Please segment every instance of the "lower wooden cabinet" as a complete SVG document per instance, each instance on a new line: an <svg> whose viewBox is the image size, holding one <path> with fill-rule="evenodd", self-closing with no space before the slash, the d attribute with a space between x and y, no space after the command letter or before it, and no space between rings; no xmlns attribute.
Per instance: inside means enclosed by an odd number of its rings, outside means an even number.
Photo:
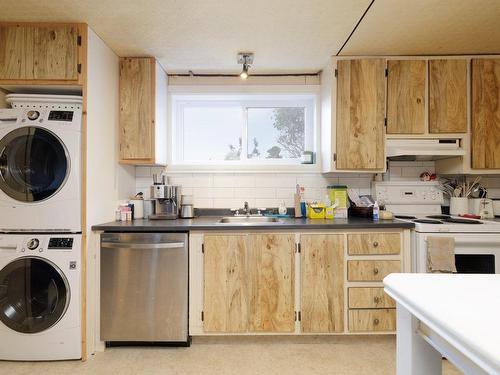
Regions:
<svg viewBox="0 0 500 375"><path fill-rule="evenodd" d="M295 238L294 234L254 234L250 235L206 235L204 241L204 297L203 326L205 332L222 333L266 332L293 332L295 327L294 292L294 264Z"/></svg>
<svg viewBox="0 0 500 375"><path fill-rule="evenodd" d="M249 297L249 332L293 332L295 327L294 294L294 266L295 236L291 234L256 234L248 236L248 264L247 268Z"/></svg>
<svg viewBox="0 0 500 375"><path fill-rule="evenodd" d="M370 308L395 308L395 301L385 293L383 287L354 287L348 289L348 305L349 309Z"/></svg>
<svg viewBox="0 0 500 375"><path fill-rule="evenodd" d="M301 235L301 331L307 333L322 333L343 332L344 326L344 235Z"/></svg>
<svg viewBox="0 0 500 375"><path fill-rule="evenodd" d="M246 332L248 328L248 301L246 277L246 240L244 235L232 235L228 236L205 236L204 276L204 328L206 332Z"/></svg>
<svg viewBox="0 0 500 375"><path fill-rule="evenodd" d="M408 272L409 242L409 231L390 232L376 231L367 232L357 231L348 232L314 233L239 232L190 234L190 335L259 334L344 334L364 332L391 333L396 328L395 303L383 290L382 279L391 272Z"/></svg>
<svg viewBox="0 0 500 375"><path fill-rule="evenodd" d="M396 260L349 260L347 263L347 277L348 281L382 281L384 277L392 273L400 272L401 268L400 261Z"/></svg>
<svg viewBox="0 0 500 375"><path fill-rule="evenodd" d="M362 332L385 331L394 331L396 328L396 309L357 309L355 310L349 310L348 318L349 320L349 332Z"/></svg>

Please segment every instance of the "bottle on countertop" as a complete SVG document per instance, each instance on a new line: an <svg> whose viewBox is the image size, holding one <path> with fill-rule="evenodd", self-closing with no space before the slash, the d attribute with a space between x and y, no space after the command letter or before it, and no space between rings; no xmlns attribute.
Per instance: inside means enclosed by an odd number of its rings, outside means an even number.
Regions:
<svg viewBox="0 0 500 375"><path fill-rule="evenodd" d="M278 208L278 213L281 215L285 215L287 214L287 210L286 205L284 199L280 204Z"/></svg>
<svg viewBox="0 0 500 375"><path fill-rule="evenodd" d="M373 206L373 219L374 221L378 221L379 219L379 213L380 211L379 206L377 201L376 200Z"/></svg>

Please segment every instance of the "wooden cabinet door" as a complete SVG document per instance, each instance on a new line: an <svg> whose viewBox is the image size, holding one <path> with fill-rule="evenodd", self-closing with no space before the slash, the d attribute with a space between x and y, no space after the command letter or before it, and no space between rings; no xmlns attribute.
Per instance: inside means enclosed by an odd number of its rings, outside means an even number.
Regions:
<svg viewBox="0 0 500 375"><path fill-rule="evenodd" d="M120 63L120 156L121 161L134 160L154 160L154 124L155 62L153 58L121 58Z"/></svg>
<svg viewBox="0 0 500 375"><path fill-rule="evenodd" d="M384 146L385 92L385 61L381 59L362 59L358 60L339 60L337 66L337 82L336 145L336 169L343 170L379 170L384 168L385 158Z"/></svg>
<svg viewBox="0 0 500 375"><path fill-rule="evenodd" d="M27 72L28 71L27 66L28 60L27 53L30 47L27 44L27 28L17 25L3 24L5 25L0 25L0 79L25 79L32 78L32 76L28 77Z"/></svg>
<svg viewBox="0 0 500 375"><path fill-rule="evenodd" d="M206 235L204 241L204 331L209 332L246 332L248 324L247 306L246 267L245 259L246 255L246 235Z"/></svg>
<svg viewBox="0 0 500 375"><path fill-rule="evenodd" d="M343 332L344 327L344 235L325 235L313 234L301 236L301 326L302 332L313 333Z"/></svg>
<svg viewBox="0 0 500 375"><path fill-rule="evenodd" d="M33 78L37 80L78 80L78 45L77 41L78 35L78 30L76 25L59 25L56 24L48 26L28 27L28 34L33 33L34 48L33 49Z"/></svg>
<svg viewBox="0 0 500 375"><path fill-rule="evenodd" d="M248 238L248 259L249 317L249 331L257 332L294 332L294 260L295 238L294 234L250 234Z"/></svg>
<svg viewBox="0 0 500 375"><path fill-rule="evenodd" d="M0 29L0 80L9 80L78 81L79 76L78 69L78 25L63 24L32 25L28 24L1 24Z"/></svg>
<svg viewBox="0 0 500 375"><path fill-rule="evenodd" d="M500 59L472 59L472 106L471 110L472 114L471 129L472 140L471 144L472 158L472 168L479 169L496 169L500 168Z"/></svg>
<svg viewBox="0 0 500 375"><path fill-rule="evenodd" d="M429 133L467 133L467 60L451 59L449 60L429 60Z"/></svg>
<svg viewBox="0 0 500 375"><path fill-rule="evenodd" d="M401 247L401 237L399 233L359 233L355 234L348 234L348 255L374 255L381 254L379 255L399 254Z"/></svg>
<svg viewBox="0 0 500 375"><path fill-rule="evenodd" d="M426 70L426 60L389 60L387 64L388 71L387 94L387 133L392 134L423 134L425 131L425 92Z"/></svg>

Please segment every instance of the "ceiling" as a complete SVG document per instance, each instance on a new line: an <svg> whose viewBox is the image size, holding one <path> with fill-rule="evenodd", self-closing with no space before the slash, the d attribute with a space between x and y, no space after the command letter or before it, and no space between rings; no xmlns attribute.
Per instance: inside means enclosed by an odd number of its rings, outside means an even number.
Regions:
<svg viewBox="0 0 500 375"><path fill-rule="evenodd" d="M475 54L500 53L500 0L420 0L416 1L402 0L376 0L342 51L341 55L394 55Z"/></svg>
<svg viewBox="0 0 500 375"><path fill-rule="evenodd" d="M500 0L375 0L371 6L372 0L128 0L0 0L0 21L45 21L86 22L119 56L133 56L152 55L157 57L169 73L184 73L191 70L197 73L238 73L241 67L235 62L238 51L251 51L255 53L253 73L297 73L316 72L322 69L331 55L337 54L345 42L340 55L387 55L500 53ZM357 29L356 24L368 9Z"/></svg>
<svg viewBox="0 0 500 375"><path fill-rule="evenodd" d="M305 72L317 72L327 63L328 57L338 51L369 4L371 0L141 0L60 0L0 0L0 21L74 21L85 22L120 56L152 55L157 57L168 73L192 70L196 73L239 73L241 66L236 63L237 51L255 51L255 59L252 71L264 73Z"/></svg>

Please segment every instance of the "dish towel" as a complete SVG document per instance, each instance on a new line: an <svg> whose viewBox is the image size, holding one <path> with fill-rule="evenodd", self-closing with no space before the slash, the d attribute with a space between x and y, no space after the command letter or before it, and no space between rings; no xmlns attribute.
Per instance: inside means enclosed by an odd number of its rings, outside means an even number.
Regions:
<svg viewBox="0 0 500 375"><path fill-rule="evenodd" d="M428 272L433 272L450 273L457 272L455 262L455 243L454 238L446 237L427 237L427 268Z"/></svg>

